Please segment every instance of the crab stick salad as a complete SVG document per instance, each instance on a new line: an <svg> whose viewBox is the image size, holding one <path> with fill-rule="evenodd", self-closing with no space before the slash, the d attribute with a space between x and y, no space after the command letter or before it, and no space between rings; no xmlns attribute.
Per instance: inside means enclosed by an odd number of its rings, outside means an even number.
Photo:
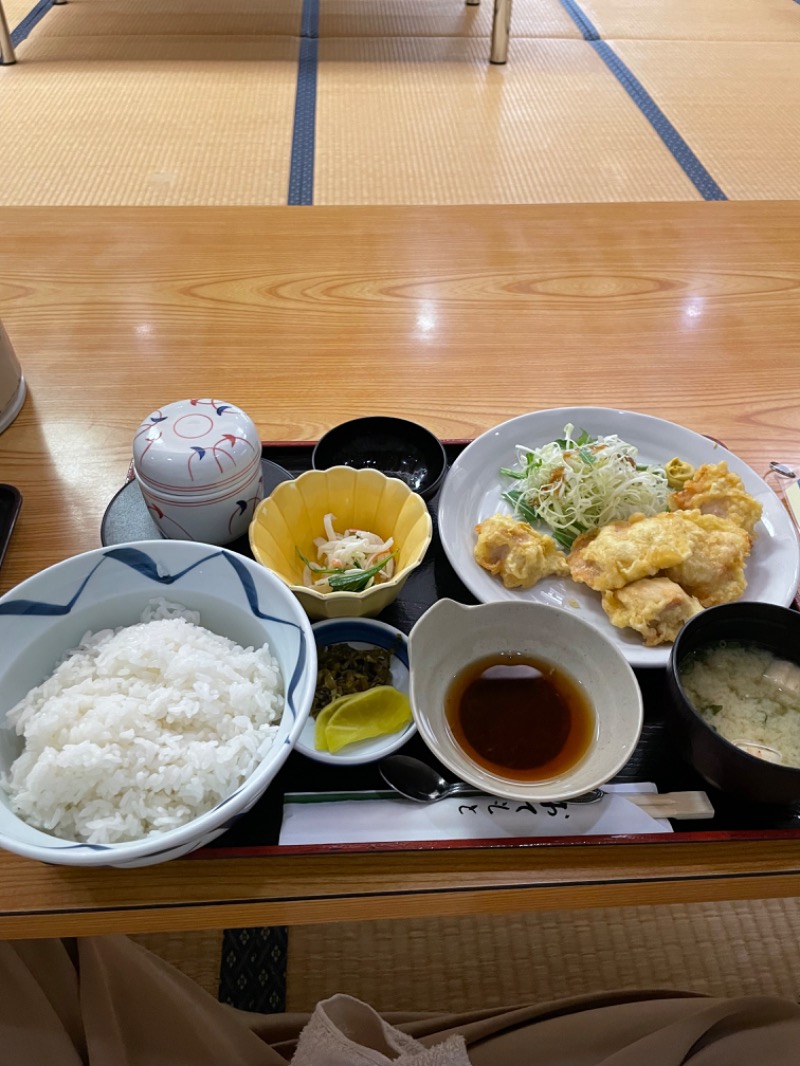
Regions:
<svg viewBox="0 0 800 1066"><path fill-rule="evenodd" d="M325 536L314 538L317 556L316 561L310 560L297 550L305 564L303 574L304 585L324 593L339 591L362 592L376 584L390 580L395 571L395 557L397 549L392 550L394 542L391 537L386 540L371 532L357 529L347 529L341 534L334 529L335 515L327 514L324 518Z"/></svg>

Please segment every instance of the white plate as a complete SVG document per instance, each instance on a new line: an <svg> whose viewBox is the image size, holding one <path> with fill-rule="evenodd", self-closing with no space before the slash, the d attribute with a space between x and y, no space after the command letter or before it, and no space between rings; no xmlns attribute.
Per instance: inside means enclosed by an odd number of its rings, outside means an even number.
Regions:
<svg viewBox="0 0 800 1066"><path fill-rule="evenodd" d="M320 621L312 625L318 649L336 643L349 643L352 647L365 649L381 647L392 651L391 670L391 684L402 693L409 694L408 639L400 630L378 620L366 618L343 618ZM316 761L343 766L364 764L381 759L402 747L417 732L414 722L394 733L349 744L335 753L316 750L315 742L316 719L309 716L295 746L295 750Z"/></svg>
<svg viewBox="0 0 800 1066"><path fill-rule="evenodd" d="M763 516L756 528L756 539L746 565L747 590L741 599L787 605L794 599L800 579L800 547L794 527L778 497L750 467L722 446L682 426L644 414L604 408L582 407L550 409L523 415L502 424L473 441L453 463L440 495L439 528L443 549L460 579L481 602L525 599L579 611L582 617L598 627L618 646L633 667L664 666L668 661L671 645L647 648L635 631L614 628L602 610L599 594L567 578L547 578L528 590L509 590L474 561L475 525L494 513L510 513L510 508L502 499L503 490L512 483L498 472L516 462L516 444L537 447L561 437L567 422L594 435L615 434L638 448L641 462L666 462L676 456L697 466L724 460L742 479L746 490L763 505Z"/></svg>

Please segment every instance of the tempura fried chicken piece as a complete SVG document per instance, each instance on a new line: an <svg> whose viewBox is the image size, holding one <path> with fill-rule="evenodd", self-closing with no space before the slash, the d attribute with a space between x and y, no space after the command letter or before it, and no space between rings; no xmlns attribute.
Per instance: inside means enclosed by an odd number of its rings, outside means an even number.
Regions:
<svg viewBox="0 0 800 1066"><path fill-rule="evenodd" d="M535 531L526 522L518 521L507 515L496 514L486 519L475 527L478 537L473 554L478 564L495 576L500 576L506 588L530 588L544 577L552 575L567 575L569 571L565 557L559 552L552 537Z"/></svg>
<svg viewBox="0 0 800 1066"><path fill-rule="evenodd" d="M687 481L681 491L673 493L669 498L669 506L673 511L698 509L701 513L729 519L751 534L762 513L762 506L745 491L741 477L729 471L727 462L723 461L717 464L705 464L698 468L691 479Z"/></svg>
<svg viewBox="0 0 800 1066"><path fill-rule="evenodd" d="M744 565L752 545L752 536L734 521L711 514L704 514L697 510L675 512L676 517L681 516L690 532L691 554L681 563L665 570L665 576L678 584L705 607L727 603L740 597L746 588Z"/></svg>
<svg viewBox="0 0 800 1066"><path fill-rule="evenodd" d="M622 588L604 592L602 596L602 607L615 627L635 629L643 638L646 646L653 646L674 641L679 631L686 621L703 609L702 604L673 581L666 577L652 577L638 580Z"/></svg>
<svg viewBox="0 0 800 1066"><path fill-rule="evenodd" d="M680 564L691 555L692 545L688 524L674 514L665 512L649 517L637 513L627 520L612 523L578 537L567 560L572 578L600 592L622 587L640 579L656 575L660 571Z"/></svg>

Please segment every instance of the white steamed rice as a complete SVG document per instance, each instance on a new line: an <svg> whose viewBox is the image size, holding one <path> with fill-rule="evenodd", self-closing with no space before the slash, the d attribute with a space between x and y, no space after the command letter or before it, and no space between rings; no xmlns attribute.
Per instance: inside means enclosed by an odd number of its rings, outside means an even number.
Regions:
<svg viewBox="0 0 800 1066"><path fill-rule="evenodd" d="M2 783L14 812L30 824L67 840L105 844L136 840L183 825L211 808L231 793L251 774L271 747L284 706L280 670L267 646L247 649L200 626L198 614L159 600L146 611L140 624L86 635L43 683L29 692L8 714L9 723L26 742Z"/></svg>

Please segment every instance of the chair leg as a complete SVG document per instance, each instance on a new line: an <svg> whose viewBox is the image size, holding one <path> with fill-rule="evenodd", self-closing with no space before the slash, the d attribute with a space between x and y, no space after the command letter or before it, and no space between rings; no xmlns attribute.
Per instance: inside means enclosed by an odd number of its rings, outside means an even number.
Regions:
<svg viewBox="0 0 800 1066"><path fill-rule="evenodd" d="M2 0L0 0L0 65L10 65L16 63L16 58L5 13L2 4Z"/></svg>
<svg viewBox="0 0 800 1066"><path fill-rule="evenodd" d="M512 0L494 0L494 9L491 42L490 62L494 64L505 64L507 60L509 39Z"/></svg>

